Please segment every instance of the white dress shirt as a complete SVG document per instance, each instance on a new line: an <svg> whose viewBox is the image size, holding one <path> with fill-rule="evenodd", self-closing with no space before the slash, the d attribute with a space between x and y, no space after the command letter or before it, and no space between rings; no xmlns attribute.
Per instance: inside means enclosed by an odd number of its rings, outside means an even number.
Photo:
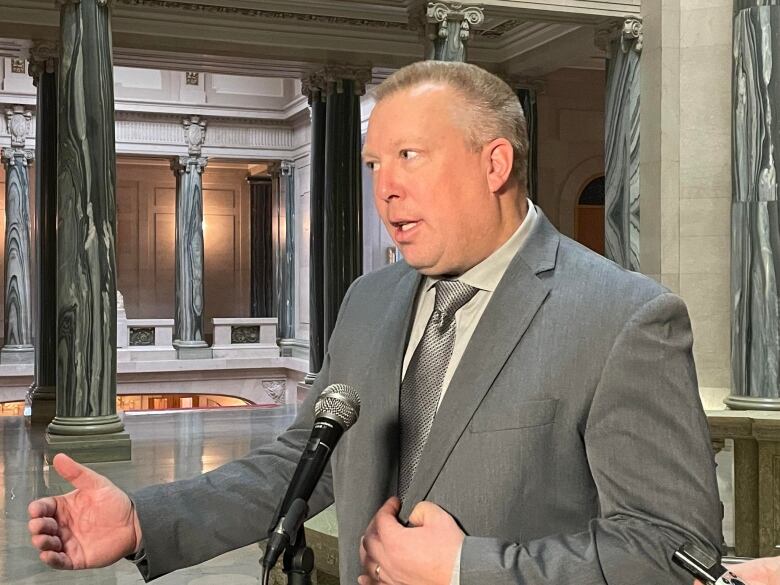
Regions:
<svg viewBox="0 0 780 585"><path fill-rule="evenodd" d="M476 287L478 291L473 298L455 313L456 329L455 341L451 358L443 380L439 404L440 405L448 386L487 305L513 258L521 248L537 219L538 215L532 202L528 199L528 211L520 226L504 244L484 260L457 278L461 282ZM428 321L434 309L435 299L435 284L440 278L426 277L417 295L415 314L409 341L404 356L402 378L405 374L414 352L422 337ZM460 567L460 550L456 559L451 581L451 585L459 585Z"/></svg>

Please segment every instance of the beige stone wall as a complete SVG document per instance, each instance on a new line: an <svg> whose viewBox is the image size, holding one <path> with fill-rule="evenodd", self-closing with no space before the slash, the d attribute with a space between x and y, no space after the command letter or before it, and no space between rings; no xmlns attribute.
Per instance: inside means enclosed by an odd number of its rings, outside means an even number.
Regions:
<svg viewBox="0 0 780 585"><path fill-rule="evenodd" d="M544 89L537 97L538 133L538 204L556 227L569 237L575 237L575 211L578 197L583 187L593 179L604 174L604 133L605 71L581 69L561 69L544 77Z"/></svg>
<svg viewBox="0 0 780 585"><path fill-rule="evenodd" d="M731 105L730 106L732 0L645 0L642 5L644 28L644 47L642 55L641 124L641 269L680 294L688 305L694 332L694 350L703 397L707 406L717 406L730 387L730 297Z"/></svg>
<svg viewBox="0 0 780 585"><path fill-rule="evenodd" d="M127 315L131 318L174 318L175 257L174 253L175 233L175 178L165 159L138 162L131 158L120 158L117 167L117 274L118 288L124 296ZM205 269L205 332L211 332L211 318L248 316L250 308L250 231L249 189L246 169L224 167L212 163L203 173Z"/></svg>

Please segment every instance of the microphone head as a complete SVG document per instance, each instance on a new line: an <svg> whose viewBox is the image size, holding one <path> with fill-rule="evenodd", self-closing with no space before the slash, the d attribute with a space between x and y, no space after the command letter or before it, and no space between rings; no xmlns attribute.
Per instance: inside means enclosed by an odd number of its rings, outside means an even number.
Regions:
<svg viewBox="0 0 780 585"><path fill-rule="evenodd" d="M360 397L356 390L350 386L345 384L331 384L322 391L314 406L315 418L324 417L335 419L342 424L344 431L348 430L357 420L360 412Z"/></svg>

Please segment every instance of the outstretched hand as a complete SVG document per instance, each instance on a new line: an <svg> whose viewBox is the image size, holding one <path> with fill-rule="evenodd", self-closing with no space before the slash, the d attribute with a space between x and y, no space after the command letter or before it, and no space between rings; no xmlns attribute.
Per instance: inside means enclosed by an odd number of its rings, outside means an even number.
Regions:
<svg viewBox="0 0 780 585"><path fill-rule="evenodd" d="M28 525L33 546L40 551L39 558L46 564L57 569L81 569L105 567L136 551L141 539L140 525L130 498L107 478L80 464L64 454L57 454L53 461L54 469L76 489L64 495L44 498L31 502L28 508L29 520Z"/></svg>

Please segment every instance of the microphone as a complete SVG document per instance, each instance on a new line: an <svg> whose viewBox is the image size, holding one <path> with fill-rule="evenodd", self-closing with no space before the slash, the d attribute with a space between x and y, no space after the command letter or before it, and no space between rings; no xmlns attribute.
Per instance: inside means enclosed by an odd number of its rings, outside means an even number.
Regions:
<svg viewBox="0 0 780 585"><path fill-rule="evenodd" d="M332 384L325 388L314 405L315 419L312 431L307 444L302 454L274 522L269 529L269 538L262 564L267 575L290 544L305 520L308 513L308 502L327 465L333 450L341 437L357 420L360 410L360 396L351 386L343 384Z"/></svg>

